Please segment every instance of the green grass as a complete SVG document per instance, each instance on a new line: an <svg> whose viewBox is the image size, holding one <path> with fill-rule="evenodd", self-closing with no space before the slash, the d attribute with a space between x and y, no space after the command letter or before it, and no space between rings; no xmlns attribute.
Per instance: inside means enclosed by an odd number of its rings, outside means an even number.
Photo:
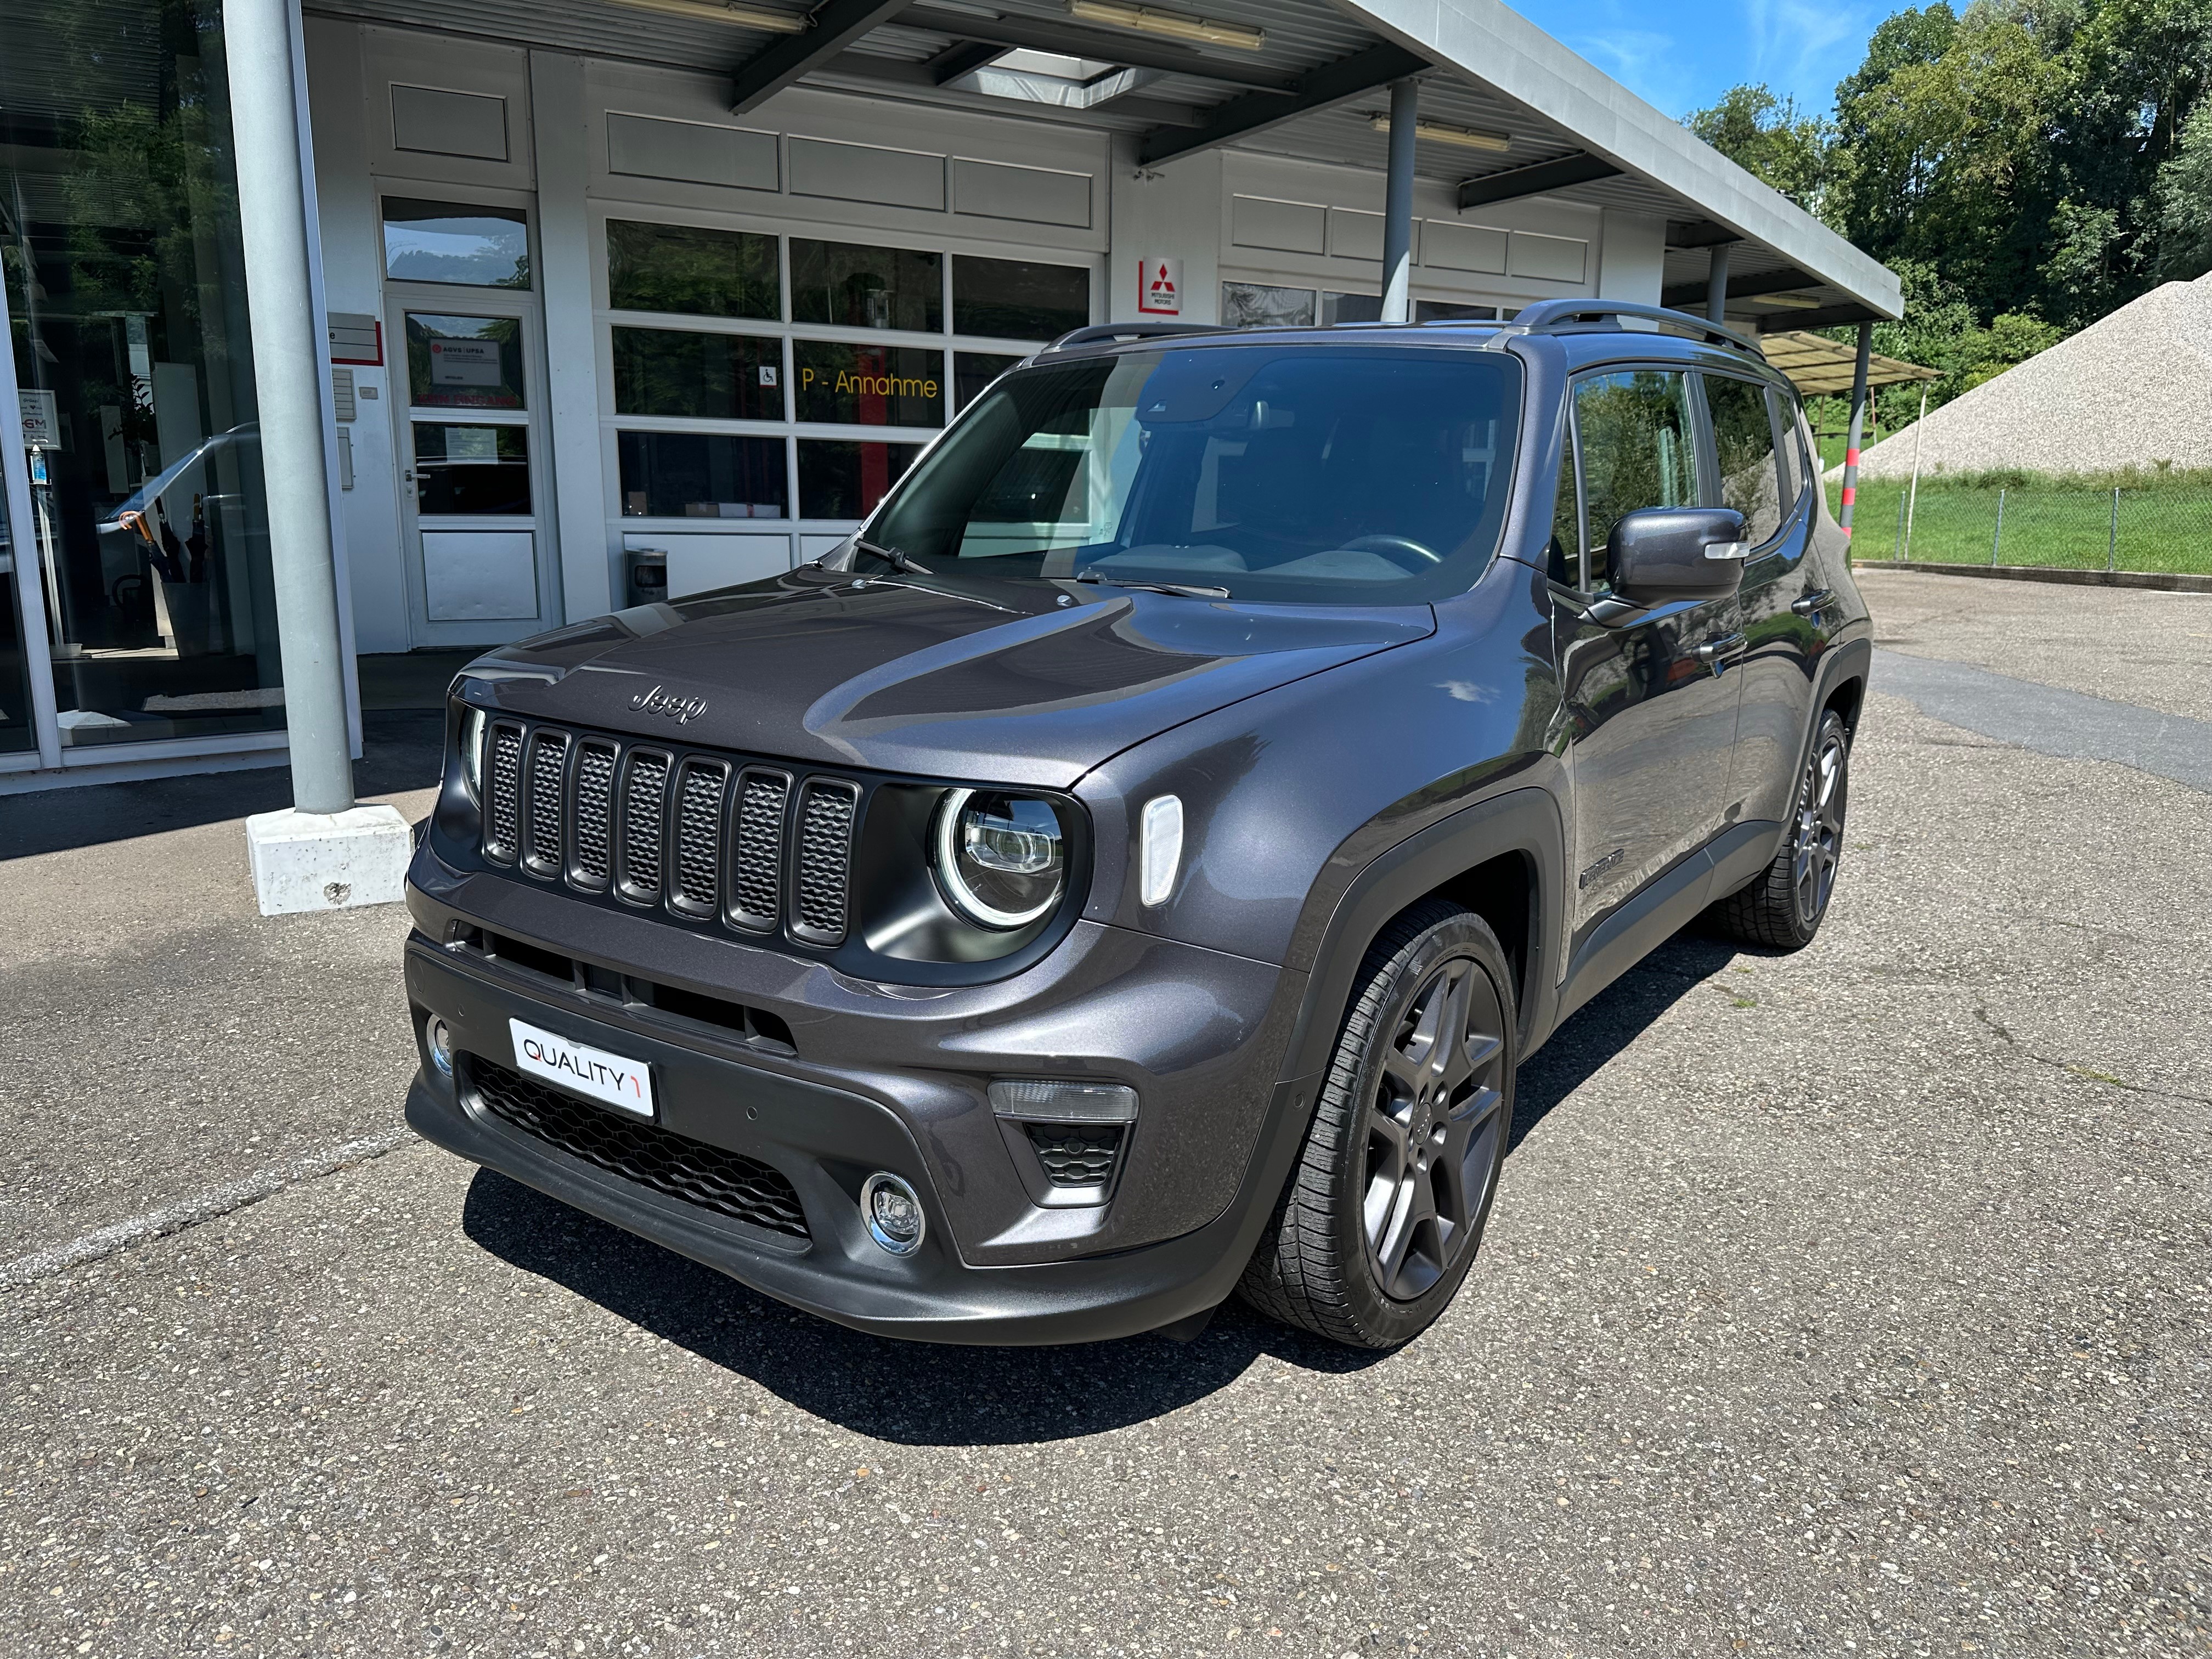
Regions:
<svg viewBox="0 0 2212 1659"><path fill-rule="evenodd" d="M2212 470L2065 477L2015 472L1923 477L1911 513L1908 556L1914 562L2106 568L2146 572L2212 574ZM1865 559L1895 558L1900 550L1900 507L1907 494L1904 481L1863 482L1855 517L1854 556ZM1838 508L1840 485L1832 479L1828 485L1831 510ZM1997 525L2000 495L2003 508L2001 542Z"/></svg>

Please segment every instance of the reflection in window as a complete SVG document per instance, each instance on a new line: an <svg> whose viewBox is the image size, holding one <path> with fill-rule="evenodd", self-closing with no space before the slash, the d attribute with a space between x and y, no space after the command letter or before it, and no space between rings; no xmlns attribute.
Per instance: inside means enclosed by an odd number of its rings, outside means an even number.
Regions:
<svg viewBox="0 0 2212 1659"><path fill-rule="evenodd" d="M21 87L0 102L0 204L5 204L7 283L17 382L40 436L27 458L30 512L13 530L9 555L42 566L61 743L70 747L281 729L284 720L219 0L82 0L65 9L11 9L0 29ZM17 630L27 618L0 615L0 747L22 747L27 735Z"/></svg>
<svg viewBox="0 0 2212 1659"><path fill-rule="evenodd" d="M524 407L521 323L516 319L434 315L410 313L404 318L411 402L417 407L518 410Z"/></svg>
<svg viewBox="0 0 2212 1659"><path fill-rule="evenodd" d="M617 435L619 483L623 516L733 519L787 517L787 484L783 439L697 434L623 432Z"/></svg>
<svg viewBox="0 0 2212 1659"><path fill-rule="evenodd" d="M1615 523L1629 513L1652 507L1695 506L1699 496L1686 374L1674 371L1638 370L1593 376L1577 383L1574 406L1582 471L1589 586L1602 586L1603 554Z"/></svg>
<svg viewBox="0 0 2212 1659"><path fill-rule="evenodd" d="M1322 294L1321 320L1323 325L1354 323L1376 322L1382 320L1382 300L1380 295L1326 291Z"/></svg>
<svg viewBox="0 0 2212 1659"><path fill-rule="evenodd" d="M777 420L784 419L781 340L775 338L672 330L648 330L617 326L612 330L615 405L618 413L693 418Z"/></svg>
<svg viewBox="0 0 2212 1659"><path fill-rule="evenodd" d="M800 340L793 342L796 419L804 422L841 424L942 426L944 354L920 348L865 345Z"/></svg>
<svg viewBox="0 0 2212 1659"><path fill-rule="evenodd" d="M418 512L422 515L527 516L532 511L527 448L527 429L522 426L445 424L417 422L412 425Z"/></svg>
<svg viewBox="0 0 2212 1659"><path fill-rule="evenodd" d="M850 441L803 440L797 444L801 515L808 519L858 520L872 510L920 453L919 445L858 441Z"/></svg>
<svg viewBox="0 0 2212 1659"><path fill-rule="evenodd" d="M1234 328L1290 325L1311 326L1316 314L1316 290L1224 281L1221 286L1223 325Z"/></svg>
<svg viewBox="0 0 2212 1659"><path fill-rule="evenodd" d="M1090 273L1085 268L956 255L953 258L953 332L957 334L1048 341L1090 322Z"/></svg>
<svg viewBox="0 0 2212 1659"><path fill-rule="evenodd" d="M775 237L695 227L610 220L606 225L610 307L613 308L700 316L779 319L782 313Z"/></svg>
<svg viewBox="0 0 2212 1659"><path fill-rule="evenodd" d="M938 253L794 239L790 243L793 298L793 318L797 322L932 332L943 330L942 255Z"/></svg>
<svg viewBox="0 0 2212 1659"><path fill-rule="evenodd" d="M527 289L532 286L526 211L520 209L386 197L383 201L386 275L404 281Z"/></svg>
<svg viewBox="0 0 2212 1659"><path fill-rule="evenodd" d="M1772 430L1765 386L1735 378L1708 374L1704 379L1722 488L1722 505L1742 513L1746 522L1745 540L1754 548L1771 539L1780 528L1780 496Z"/></svg>
<svg viewBox="0 0 2212 1659"><path fill-rule="evenodd" d="M1499 312L1495 306L1419 299L1415 302L1414 319L1417 323L1462 320L1474 321L1497 319Z"/></svg>
<svg viewBox="0 0 2212 1659"><path fill-rule="evenodd" d="M1024 360L1018 356L963 352L954 354L954 408L956 413L989 386L993 380Z"/></svg>
<svg viewBox="0 0 2212 1659"><path fill-rule="evenodd" d="M1776 388L1769 388L1775 419L1782 440L1778 451L1782 473L1782 507L1785 516L1794 509L1804 489L1807 472L1797 423L1797 407L1795 398Z"/></svg>

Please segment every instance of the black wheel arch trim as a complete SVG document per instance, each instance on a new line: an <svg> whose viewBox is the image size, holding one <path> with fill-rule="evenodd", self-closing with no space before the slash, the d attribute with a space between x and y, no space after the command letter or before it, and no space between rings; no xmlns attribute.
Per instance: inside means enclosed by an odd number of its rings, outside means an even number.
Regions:
<svg viewBox="0 0 2212 1659"><path fill-rule="evenodd" d="M1325 1070L1366 948L1394 915L1459 877L1499 856L1519 854L1533 865L1534 893L1516 999L1520 1058L1525 1058L1550 1033L1556 1018L1556 963L1562 924L1565 825L1555 797L1542 787L1522 786L1472 804L1399 842L1371 860L1348 884L1334 907L1313 952L1304 996L1280 1074L1310 1078Z"/></svg>

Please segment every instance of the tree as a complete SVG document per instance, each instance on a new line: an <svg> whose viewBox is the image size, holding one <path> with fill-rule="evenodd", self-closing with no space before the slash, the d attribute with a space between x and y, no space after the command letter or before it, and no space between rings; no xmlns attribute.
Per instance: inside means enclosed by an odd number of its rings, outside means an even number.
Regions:
<svg viewBox="0 0 2212 1659"><path fill-rule="evenodd" d="M1830 155L1832 132L1826 122L1802 116L1791 100L1778 99L1764 83L1733 87L1717 104L1687 116L1684 122L1696 136L1809 212L1820 213Z"/></svg>
<svg viewBox="0 0 2212 1659"><path fill-rule="evenodd" d="M2154 238L2154 270L2164 280L2192 280L2212 270L2212 100L2200 104L2185 124L2174 155L2158 168L2155 188L2157 219Z"/></svg>

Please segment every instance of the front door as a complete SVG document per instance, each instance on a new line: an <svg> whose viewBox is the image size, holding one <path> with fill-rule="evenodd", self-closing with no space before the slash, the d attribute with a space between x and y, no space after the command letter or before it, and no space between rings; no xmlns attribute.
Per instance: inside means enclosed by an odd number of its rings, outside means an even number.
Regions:
<svg viewBox="0 0 2212 1659"><path fill-rule="evenodd" d="M398 441L402 532L414 639L417 646L495 645L541 631L556 621L556 586L535 311L530 302L475 291L459 297L395 283L389 286L390 334L403 352L404 374L393 377L406 399Z"/></svg>
<svg viewBox="0 0 2212 1659"><path fill-rule="evenodd" d="M1560 543L1581 547L1568 572L1574 591L1559 592L1554 621L1567 754L1574 786L1572 881L1568 896L1577 948L1611 910L1720 831L1726 821L1726 795L1737 719L1738 678L1726 671L1738 636L1735 599L1672 604L1608 620L1606 548L1613 525L1628 513L1650 507L1699 505L1704 493L1700 428L1691 378L1679 370L1613 370L1577 380L1572 395L1572 477L1562 477Z"/></svg>

